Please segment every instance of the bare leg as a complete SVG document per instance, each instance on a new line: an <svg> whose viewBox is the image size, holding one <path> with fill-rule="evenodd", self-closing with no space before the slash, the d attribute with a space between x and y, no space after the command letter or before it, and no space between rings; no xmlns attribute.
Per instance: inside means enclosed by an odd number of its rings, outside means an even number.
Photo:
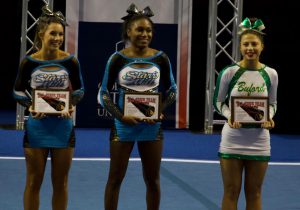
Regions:
<svg viewBox="0 0 300 210"><path fill-rule="evenodd" d="M245 187L246 205L246 210L260 210L262 209L261 200L261 194L262 186L266 171L268 166L268 162L266 161L250 161L250 160L245 162L245 184L244 189Z"/></svg>
<svg viewBox="0 0 300 210"><path fill-rule="evenodd" d="M237 210L237 205L240 192L242 183L243 164L243 160L233 159L220 159L221 168L222 174L224 191L222 205L222 210Z"/></svg>
<svg viewBox="0 0 300 210"><path fill-rule="evenodd" d="M69 170L71 166L74 149L72 148L60 148L58 149L51 149L51 157L52 169L51 173L53 189L52 204L52 209L55 210L65 210L67 209L68 197L68 178Z"/></svg>
<svg viewBox="0 0 300 210"><path fill-rule="evenodd" d="M146 192L147 210L159 210L161 192L160 189L160 171L161 159L162 155L163 141L161 140L155 140L157 141L152 141L138 142L138 147L143 167L143 174L145 183L147 188Z"/></svg>
<svg viewBox="0 0 300 210"><path fill-rule="evenodd" d="M105 191L105 196L104 200L105 204L105 210L117 210L118 204L119 193L122 181L123 181L128 165L129 158L134 145L134 142L127 142L111 141L110 144L110 165L108 181L107 180Z"/></svg>
<svg viewBox="0 0 300 210"><path fill-rule="evenodd" d="M24 150L26 162L26 184L24 194L24 199L23 203L24 207L24 210L38 210L39 208L40 198L39 196L40 190L43 180L48 153L48 149L32 148L25 148Z"/></svg>

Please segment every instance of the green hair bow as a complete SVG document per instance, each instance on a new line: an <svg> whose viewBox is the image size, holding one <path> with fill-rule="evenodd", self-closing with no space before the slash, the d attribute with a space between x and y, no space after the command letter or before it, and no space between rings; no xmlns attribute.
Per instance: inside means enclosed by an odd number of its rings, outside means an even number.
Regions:
<svg viewBox="0 0 300 210"><path fill-rule="evenodd" d="M258 19L252 24L249 18L245 18L241 23L239 26L240 27L240 31L239 33L240 35L243 31L250 30L254 30L258 32L258 33L265 34L261 31L265 28L264 24L261 19Z"/></svg>

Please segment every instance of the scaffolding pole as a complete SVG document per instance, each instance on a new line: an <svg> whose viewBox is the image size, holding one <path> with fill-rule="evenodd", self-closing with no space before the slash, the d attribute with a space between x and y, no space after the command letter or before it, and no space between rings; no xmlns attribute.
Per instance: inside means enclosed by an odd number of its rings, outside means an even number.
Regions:
<svg viewBox="0 0 300 210"><path fill-rule="evenodd" d="M40 8L44 5L30 5L29 2L31 0L23 0L22 5L22 14L21 37L20 58L20 63L24 57L32 51L34 46L34 41L33 43L34 38L30 34L31 31L37 23L38 22L38 18L41 14L33 14L32 10L33 6L39 6ZM26 108L18 103L17 102L16 109L16 129L19 130L23 130L24 128L25 123L28 117L25 113L26 109ZM52 10L53 7L53 0L44 0L40 2L46 5L47 3ZM29 43L29 45L26 44ZM33 35L34 37L34 32Z"/></svg>
<svg viewBox="0 0 300 210"><path fill-rule="evenodd" d="M243 0L209 0L209 16L208 33L207 56L206 75L205 98L205 113L204 132L207 134L212 134L214 124L224 124L225 120L221 120L215 119L213 103L213 97L215 86L215 81L216 77L219 73L216 69L216 65L218 61L218 57L223 53L230 63L226 64L234 63L240 60L239 43L239 39L237 34L238 30L238 26L242 19ZM228 8L232 9L232 13L228 15ZM222 6L227 6L227 9L218 9ZM227 32L227 37L221 35ZM225 66L224 62L221 66ZM218 41L222 39L222 42ZM228 20L228 16L230 17Z"/></svg>

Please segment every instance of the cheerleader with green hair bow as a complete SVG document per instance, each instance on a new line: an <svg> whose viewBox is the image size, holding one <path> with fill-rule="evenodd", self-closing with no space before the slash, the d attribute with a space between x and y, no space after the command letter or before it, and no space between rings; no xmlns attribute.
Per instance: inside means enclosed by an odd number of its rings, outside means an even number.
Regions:
<svg viewBox="0 0 300 210"><path fill-rule="evenodd" d="M237 207L241 186L244 186L247 210L262 210L262 198L261 193L265 174L267 170L271 152L270 141L270 131L275 125L273 118L277 109L277 96L278 76L276 70L268 66L260 61L260 56L264 48L264 43L263 39L265 26L261 20L256 18L245 18L239 26L240 44L240 51L243 59L232 65L225 67L218 76L215 89L213 103L216 111L228 120L223 126L218 155L219 155L224 191L222 203L222 210L237 210ZM248 109L243 109L241 103L237 104L236 100L243 98L238 102L248 101ZM253 110L257 110L262 116L258 119L253 117ZM264 100L265 102L257 106L257 100ZM232 110L240 110L236 112Z"/></svg>

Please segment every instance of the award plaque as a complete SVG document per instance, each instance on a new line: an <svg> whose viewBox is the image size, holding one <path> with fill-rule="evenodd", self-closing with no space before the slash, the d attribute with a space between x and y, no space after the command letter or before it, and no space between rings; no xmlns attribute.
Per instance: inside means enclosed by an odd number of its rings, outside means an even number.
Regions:
<svg viewBox="0 0 300 210"><path fill-rule="evenodd" d="M130 115L138 117L142 119L148 119L159 120L160 115L161 111L160 107L161 101L161 94L159 93L151 93L145 92L141 93L131 92L126 92L124 95L124 115Z"/></svg>
<svg viewBox="0 0 300 210"><path fill-rule="evenodd" d="M67 112L69 111L70 103L70 92L65 90L43 90L35 89L37 90L33 90L33 109L35 112L39 112L49 114L60 114L63 112Z"/></svg>
<svg viewBox="0 0 300 210"><path fill-rule="evenodd" d="M236 97L232 96L231 99L231 110L232 122L236 122L235 121L239 122L243 124L258 124L258 125L264 122L269 120L269 102L268 97Z"/></svg>

